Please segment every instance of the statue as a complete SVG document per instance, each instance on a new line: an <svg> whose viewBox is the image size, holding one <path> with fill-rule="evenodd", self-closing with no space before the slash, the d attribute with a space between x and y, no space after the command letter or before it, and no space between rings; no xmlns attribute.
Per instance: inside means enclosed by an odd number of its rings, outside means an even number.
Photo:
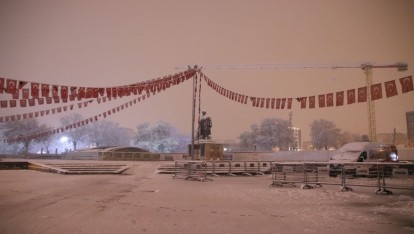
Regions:
<svg viewBox="0 0 414 234"><path fill-rule="evenodd" d="M200 118L199 125L199 130L198 128L199 135L198 133L199 139L203 139L206 140L211 138L211 134L212 122L211 118L208 116L207 115L206 111L202 111L202 117Z"/></svg>

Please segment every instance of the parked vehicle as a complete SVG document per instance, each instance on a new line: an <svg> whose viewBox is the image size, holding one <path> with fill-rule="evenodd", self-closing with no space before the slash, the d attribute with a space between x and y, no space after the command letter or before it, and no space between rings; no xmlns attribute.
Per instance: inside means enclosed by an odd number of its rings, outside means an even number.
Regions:
<svg viewBox="0 0 414 234"><path fill-rule="evenodd" d="M335 177L342 172L342 165L345 163L370 162L376 163L379 162L398 162L398 152L396 146L391 144L378 143L366 142L352 142L344 145L338 150L334 153L330 160L329 169L329 175ZM357 168L363 168L363 166L359 166L354 164L346 167L346 173L351 174L355 174ZM370 168L366 168L367 174L369 169Z"/></svg>

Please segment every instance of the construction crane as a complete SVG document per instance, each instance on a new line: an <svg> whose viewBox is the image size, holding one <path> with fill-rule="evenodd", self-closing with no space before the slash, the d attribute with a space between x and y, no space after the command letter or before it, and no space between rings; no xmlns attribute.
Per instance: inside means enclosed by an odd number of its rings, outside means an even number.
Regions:
<svg viewBox="0 0 414 234"><path fill-rule="evenodd" d="M222 65L211 65L193 64L181 66L176 67L176 69L184 69L193 67L197 67L203 69L327 69L358 68L364 71L367 89L367 102L368 124L369 140L375 143L376 139L375 107L374 103L371 98L371 92L370 88L373 83L372 72L372 68L397 68L398 71L405 71L408 69L408 65L402 62L392 63L387 63L363 62L350 62L346 63L315 63L279 64L244 64Z"/></svg>

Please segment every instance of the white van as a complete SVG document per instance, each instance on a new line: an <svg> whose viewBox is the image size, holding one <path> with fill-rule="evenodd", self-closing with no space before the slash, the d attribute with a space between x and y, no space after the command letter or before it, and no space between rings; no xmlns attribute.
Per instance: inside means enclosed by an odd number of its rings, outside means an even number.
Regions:
<svg viewBox="0 0 414 234"><path fill-rule="evenodd" d="M345 163L366 162L398 162L398 152L395 146L396 145L380 143L364 142L352 142L344 145L339 149L335 152L329 161L329 175L335 177L341 173L341 164Z"/></svg>

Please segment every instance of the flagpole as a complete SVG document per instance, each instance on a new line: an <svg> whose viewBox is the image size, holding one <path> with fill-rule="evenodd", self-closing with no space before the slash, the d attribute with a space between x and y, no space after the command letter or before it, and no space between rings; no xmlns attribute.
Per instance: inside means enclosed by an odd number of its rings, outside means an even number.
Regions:
<svg viewBox="0 0 414 234"><path fill-rule="evenodd" d="M195 84L197 77L197 72L193 78L192 93L192 128L191 139L190 156L191 160L194 160L194 140L195 116L195 108L196 96L195 92L196 84ZM191 69L190 65L188 68L189 69Z"/></svg>

